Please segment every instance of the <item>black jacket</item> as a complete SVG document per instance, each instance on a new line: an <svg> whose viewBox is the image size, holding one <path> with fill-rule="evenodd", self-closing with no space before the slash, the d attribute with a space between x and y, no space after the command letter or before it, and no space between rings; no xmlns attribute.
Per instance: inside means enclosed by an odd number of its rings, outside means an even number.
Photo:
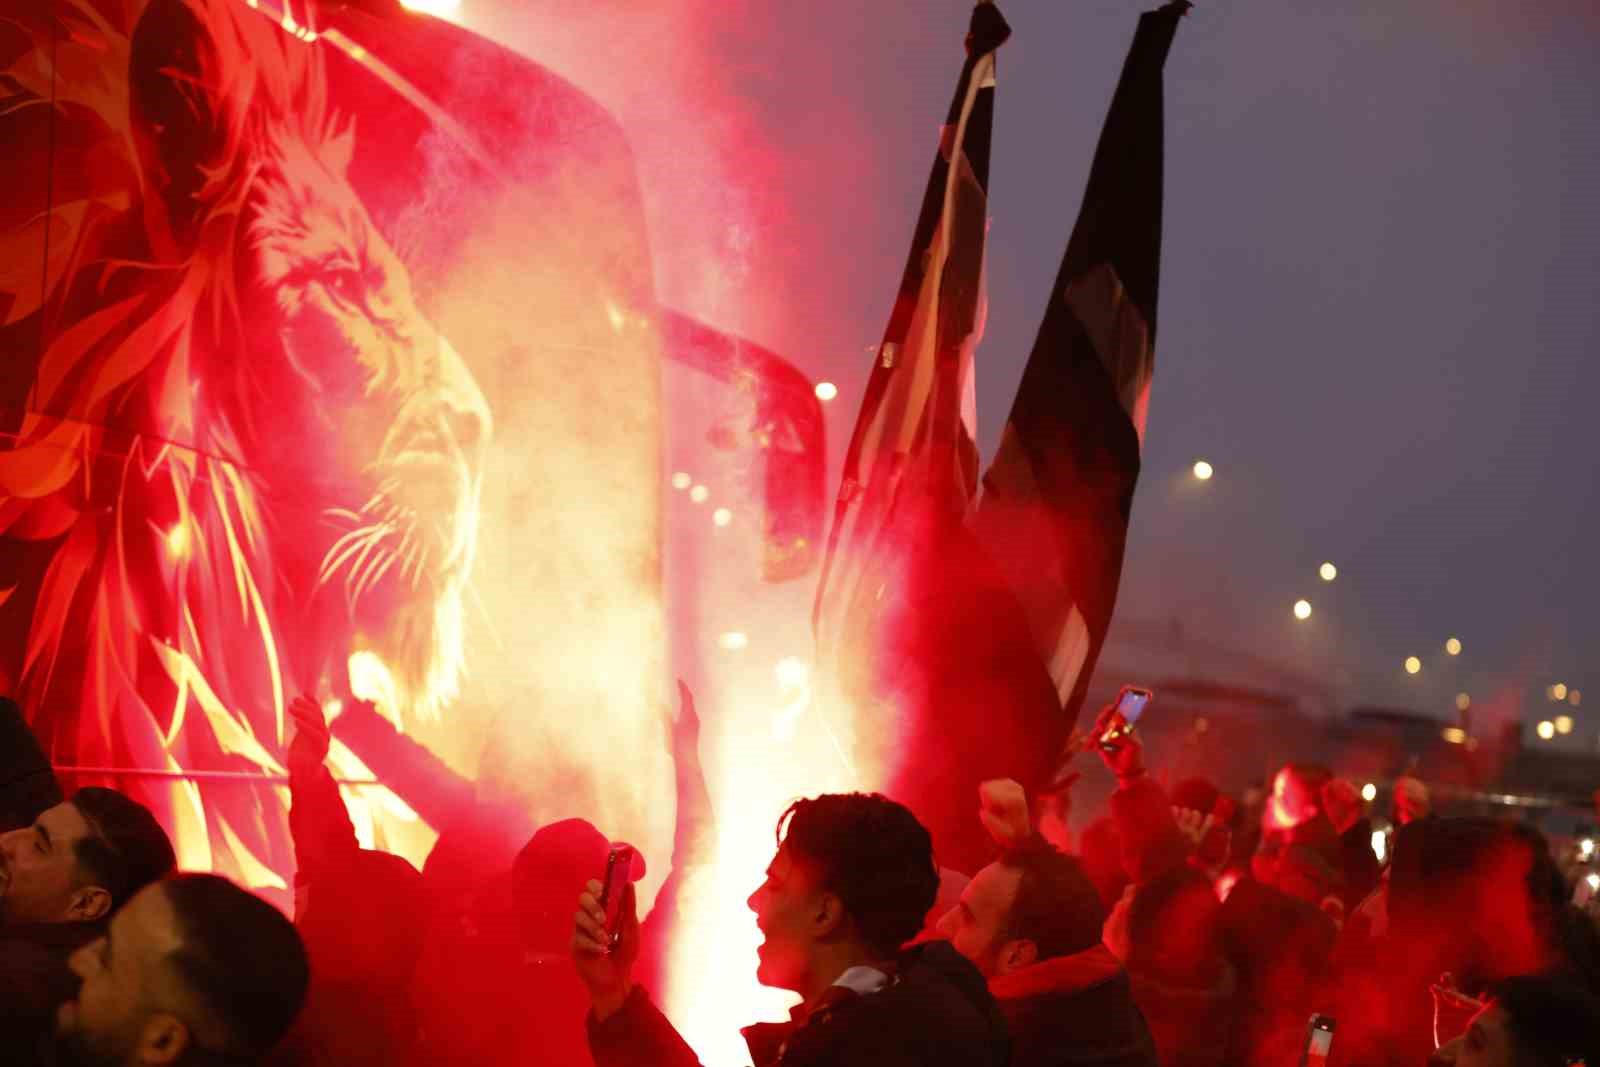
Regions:
<svg viewBox="0 0 1600 1067"><path fill-rule="evenodd" d="M1011 1066L1019 1067L1158 1067L1156 1048L1145 1019L1133 1000L1129 975L1109 949L1102 944L1083 952L1046 961L991 980L989 986L1008 1024L1012 1043Z"/></svg>
<svg viewBox="0 0 1600 1067"><path fill-rule="evenodd" d="M4 1019L5 1063L19 1067L40 1062L54 1029L58 1006L76 996L79 982L66 963L75 950L101 936L105 927L103 922L17 923L0 928L0 1019Z"/></svg>
<svg viewBox="0 0 1600 1067"><path fill-rule="evenodd" d="M895 982L880 992L864 996L841 995L800 1022L752 1025L743 1030L755 1067L910 1067L935 1063L943 1067L1005 1067L1009 1059L1005 1023L978 970L946 942L934 942L909 950L900 961ZM589 1021L590 1046L599 1067L697 1067L699 1059L638 987L619 1012L603 1022Z"/></svg>

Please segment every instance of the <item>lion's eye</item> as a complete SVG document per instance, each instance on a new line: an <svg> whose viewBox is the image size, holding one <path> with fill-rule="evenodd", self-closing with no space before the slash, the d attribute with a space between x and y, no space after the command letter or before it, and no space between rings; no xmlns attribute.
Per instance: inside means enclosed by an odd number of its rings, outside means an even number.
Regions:
<svg viewBox="0 0 1600 1067"><path fill-rule="evenodd" d="M356 301L361 291L361 276L355 269L335 269L324 274L324 284L336 296L347 301Z"/></svg>

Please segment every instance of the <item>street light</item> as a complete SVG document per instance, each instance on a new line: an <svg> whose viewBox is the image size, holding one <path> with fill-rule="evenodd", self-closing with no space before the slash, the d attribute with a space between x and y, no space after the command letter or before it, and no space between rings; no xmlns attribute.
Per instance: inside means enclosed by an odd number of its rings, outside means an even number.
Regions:
<svg viewBox="0 0 1600 1067"><path fill-rule="evenodd" d="M1460 655L1462 648L1462 642L1457 638L1452 636L1447 639L1445 643L1445 649L1449 655L1454 656Z"/></svg>
<svg viewBox="0 0 1600 1067"><path fill-rule="evenodd" d="M1569 691L1567 686L1563 683L1558 682L1553 685L1550 690L1550 694L1553 700L1559 702L1566 699Z"/></svg>
<svg viewBox="0 0 1600 1067"><path fill-rule="evenodd" d="M1323 562L1319 569L1319 574L1322 580L1326 582L1331 582L1335 580L1338 574L1338 568L1331 562Z"/></svg>
<svg viewBox="0 0 1600 1067"><path fill-rule="evenodd" d="M1293 607L1293 612L1296 618L1303 621L1309 618L1312 613L1312 607L1308 600L1301 599L1296 601Z"/></svg>
<svg viewBox="0 0 1600 1067"><path fill-rule="evenodd" d="M1404 663L1404 668L1408 674L1414 675L1420 672L1422 668L1422 662L1417 656L1409 656Z"/></svg>
<svg viewBox="0 0 1600 1067"><path fill-rule="evenodd" d="M1555 725L1549 720L1541 720L1536 727L1536 734L1543 740L1549 741L1554 737L1556 732Z"/></svg>
<svg viewBox="0 0 1600 1067"><path fill-rule="evenodd" d="M1455 703L1456 708L1460 711L1467 711L1471 706L1471 699L1469 694L1464 692L1456 694Z"/></svg>
<svg viewBox="0 0 1600 1067"><path fill-rule="evenodd" d="M1196 479L1203 481L1211 479L1214 473L1214 469L1210 463L1204 460L1198 460L1193 467L1193 474Z"/></svg>
<svg viewBox="0 0 1600 1067"><path fill-rule="evenodd" d="M1574 720L1568 715L1563 714L1556 717L1554 721L1555 728L1557 733L1563 735L1567 735L1571 733L1574 727Z"/></svg>
<svg viewBox="0 0 1600 1067"><path fill-rule="evenodd" d="M818 382L814 389L815 394L818 399L824 402L831 401L837 396L838 392L837 388L833 383L826 381Z"/></svg>

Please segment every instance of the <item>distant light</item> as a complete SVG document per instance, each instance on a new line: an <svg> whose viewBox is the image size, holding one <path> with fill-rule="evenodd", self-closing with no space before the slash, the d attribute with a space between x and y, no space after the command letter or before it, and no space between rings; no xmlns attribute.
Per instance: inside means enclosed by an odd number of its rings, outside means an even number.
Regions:
<svg viewBox="0 0 1600 1067"><path fill-rule="evenodd" d="M1452 656L1456 656L1460 654L1462 650L1462 643L1457 637L1449 637L1445 643L1445 649L1448 654Z"/></svg>
<svg viewBox="0 0 1600 1067"><path fill-rule="evenodd" d="M689 489L693 482L693 478L686 472L680 471L673 474L671 478L671 484L674 489L681 491Z"/></svg>
<svg viewBox="0 0 1600 1067"><path fill-rule="evenodd" d="M775 674L780 687L797 687L805 684L809 678L809 668L805 662L797 657L790 657L782 658L775 666Z"/></svg>
<svg viewBox="0 0 1600 1067"><path fill-rule="evenodd" d="M715 525L722 527L728 526L732 519L732 513L728 508L722 507L718 507L713 513L712 519Z"/></svg>
<svg viewBox="0 0 1600 1067"><path fill-rule="evenodd" d="M1591 873L1586 876L1586 881L1592 891L1600 891L1600 873Z"/></svg>
<svg viewBox="0 0 1600 1067"><path fill-rule="evenodd" d="M1308 619L1312 613L1312 607L1308 600L1301 599L1296 601L1293 607L1293 612L1296 618L1300 620Z"/></svg>
<svg viewBox="0 0 1600 1067"><path fill-rule="evenodd" d="M344 706L341 700L336 698L329 700L323 704L323 708L327 721L331 723L339 717L344 711Z"/></svg>
<svg viewBox="0 0 1600 1067"><path fill-rule="evenodd" d="M1558 682L1552 686L1550 692L1553 699L1558 702L1566 699L1569 691L1567 686L1563 683Z"/></svg>
<svg viewBox="0 0 1600 1067"><path fill-rule="evenodd" d="M1371 835L1371 847L1380 865L1386 861L1387 845L1387 833L1382 830L1374 830Z"/></svg>
<svg viewBox="0 0 1600 1067"><path fill-rule="evenodd" d="M742 631L729 631L721 634L718 639L718 643L721 648L728 651L737 651L745 649L748 645L748 636Z"/></svg>
<svg viewBox="0 0 1600 1067"><path fill-rule="evenodd" d="M838 394L837 388L833 383L826 381L818 382L814 389L815 394L818 399L824 402L833 400Z"/></svg>
<svg viewBox="0 0 1600 1067"><path fill-rule="evenodd" d="M1414 675L1420 672L1422 668L1422 663L1420 659L1414 655L1405 660L1404 667L1407 673Z"/></svg>
<svg viewBox="0 0 1600 1067"><path fill-rule="evenodd" d="M1214 469L1210 463L1204 460L1200 460L1195 463L1193 467L1193 473L1195 478L1202 481L1211 479L1214 473Z"/></svg>
<svg viewBox="0 0 1600 1067"><path fill-rule="evenodd" d="M704 484L696 484L689 492L689 496L692 502L697 503L703 503L709 498L709 490Z"/></svg>
<svg viewBox="0 0 1600 1067"><path fill-rule="evenodd" d="M1362 799L1369 803L1375 800L1377 795L1377 788L1374 783L1368 782L1363 785L1361 792Z"/></svg>
<svg viewBox="0 0 1600 1067"><path fill-rule="evenodd" d="M1568 695L1568 702L1571 706L1576 707L1580 706L1581 702L1581 691L1575 689L1571 689Z"/></svg>
<svg viewBox="0 0 1600 1067"><path fill-rule="evenodd" d="M1464 692L1456 694L1455 705L1459 711L1467 711L1471 706L1471 699L1469 694Z"/></svg>
<svg viewBox="0 0 1600 1067"><path fill-rule="evenodd" d="M1322 580L1326 582L1332 582L1337 578L1338 570L1336 566L1331 562L1323 562L1319 569L1319 574Z"/></svg>
<svg viewBox="0 0 1600 1067"><path fill-rule="evenodd" d="M1452 744L1464 744L1467 739L1467 734L1462 728L1455 726L1444 727L1442 732L1442 736L1445 741Z"/></svg>
<svg viewBox="0 0 1600 1067"><path fill-rule="evenodd" d="M1593 856L1595 849L1595 842L1593 838L1584 838L1579 841L1579 849L1580 859L1587 861Z"/></svg>
<svg viewBox="0 0 1600 1067"><path fill-rule="evenodd" d="M1555 724L1548 720L1541 720L1536 727L1536 734L1542 739L1547 741L1552 739L1555 735L1556 731Z"/></svg>
<svg viewBox="0 0 1600 1067"><path fill-rule="evenodd" d="M449 15L457 12L460 7L460 0L401 0L401 6L409 10L439 16Z"/></svg>
<svg viewBox="0 0 1600 1067"><path fill-rule="evenodd" d="M1554 721L1556 732L1562 735L1569 735L1573 730L1574 726L1574 722L1571 716L1563 714L1556 717Z"/></svg>
<svg viewBox="0 0 1600 1067"><path fill-rule="evenodd" d="M188 524L181 520L167 531L165 538L167 552L174 560L181 560L188 557L191 546L191 535Z"/></svg>

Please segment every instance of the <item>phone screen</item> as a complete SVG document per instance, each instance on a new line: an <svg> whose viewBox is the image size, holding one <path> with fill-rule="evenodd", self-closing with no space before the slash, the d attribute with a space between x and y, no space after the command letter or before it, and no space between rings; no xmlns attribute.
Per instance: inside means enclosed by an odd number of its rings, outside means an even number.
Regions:
<svg viewBox="0 0 1600 1067"><path fill-rule="evenodd" d="M1117 706L1117 710L1127 725L1131 726L1135 724L1152 697L1151 691L1129 687L1124 689L1120 696Z"/></svg>
<svg viewBox="0 0 1600 1067"><path fill-rule="evenodd" d="M1305 1067L1326 1067L1332 1044L1334 1027L1334 1020L1326 1016L1313 1015L1309 1024L1307 1045L1302 1062Z"/></svg>

